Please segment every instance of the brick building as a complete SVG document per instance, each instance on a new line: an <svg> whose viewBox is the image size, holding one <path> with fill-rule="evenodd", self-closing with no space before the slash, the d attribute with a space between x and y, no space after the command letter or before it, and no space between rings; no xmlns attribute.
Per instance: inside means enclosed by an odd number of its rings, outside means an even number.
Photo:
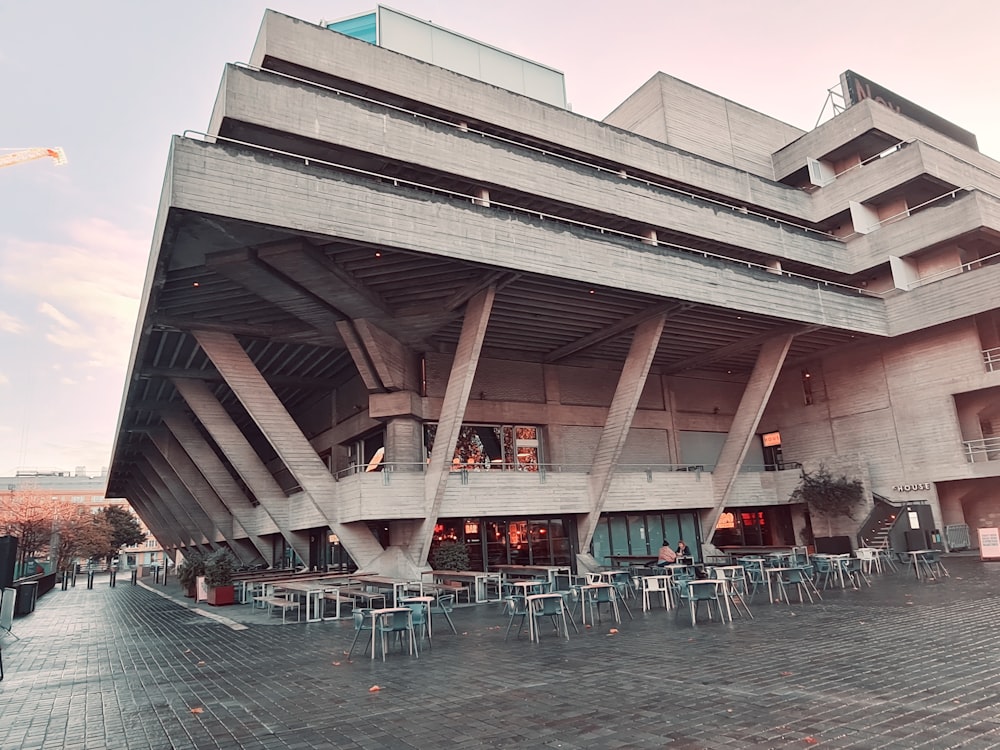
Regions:
<svg viewBox="0 0 1000 750"><path fill-rule="evenodd" d="M226 66L208 132L173 138L110 478L110 492L127 498L168 549L229 544L245 562L325 564L346 553L362 568L406 574L423 564L436 542L464 540L477 567L506 562L593 565L615 554L646 554L682 536L702 556L714 546L801 543L812 535L865 535L870 513L909 518L922 532L998 524L998 419L1000 164L979 152L973 135L861 76L846 71L836 115L808 133L659 72L601 122L566 109L560 72L381 7L376 12L321 26L268 11L247 66ZM791 498L802 471L822 465L865 482L865 508L822 524Z"/></svg>

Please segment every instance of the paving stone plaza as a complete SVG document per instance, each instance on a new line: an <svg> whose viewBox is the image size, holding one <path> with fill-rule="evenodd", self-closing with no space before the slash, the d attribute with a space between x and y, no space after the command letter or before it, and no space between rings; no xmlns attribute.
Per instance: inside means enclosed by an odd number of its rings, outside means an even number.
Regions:
<svg viewBox="0 0 1000 750"><path fill-rule="evenodd" d="M246 606L190 609L174 587L119 584L112 589L99 577L93 591L82 585L43 596L33 613L14 620L15 639L2 641L6 677L0 684L0 749L346 748L371 750L444 747L619 748L1000 748L1000 565L972 557L948 556L949 579L918 583L909 571L874 577L872 588L825 591L817 604L768 604L760 594L751 606L755 619L691 624L685 612L640 611L619 626L607 621L564 640L543 629L540 644L528 641L527 631L504 642L507 618L498 604L458 607L453 615L459 634L439 626L418 659L392 649L384 663L356 650L350 661L345 655L354 633L351 620L286 625Z"/></svg>

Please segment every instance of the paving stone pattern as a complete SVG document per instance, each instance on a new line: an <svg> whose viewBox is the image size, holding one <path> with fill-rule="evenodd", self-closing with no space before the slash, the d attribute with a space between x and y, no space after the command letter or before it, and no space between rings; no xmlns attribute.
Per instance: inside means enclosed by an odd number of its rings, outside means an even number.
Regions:
<svg viewBox="0 0 1000 750"><path fill-rule="evenodd" d="M440 625L417 659L394 650L384 663L356 651L351 661L345 655L354 633L351 621L280 625L280 619L243 606L209 609L246 626L237 631L142 586L98 584L54 591L40 599L34 613L14 620L19 640L3 639L6 679L0 683L0 749L62 748L66 750L226 748L396 750L415 748L673 748L680 750L736 748L1000 748L1000 564L949 556L950 579L917 583L909 572L875 577L871 589L827 591L817 604L769 604L761 594L751 606L756 619L691 624L685 615L633 606L635 620L597 625L565 640L544 629L540 644L504 636L507 620L498 605L461 606L453 613L459 635ZM177 597L176 587L154 587Z"/></svg>

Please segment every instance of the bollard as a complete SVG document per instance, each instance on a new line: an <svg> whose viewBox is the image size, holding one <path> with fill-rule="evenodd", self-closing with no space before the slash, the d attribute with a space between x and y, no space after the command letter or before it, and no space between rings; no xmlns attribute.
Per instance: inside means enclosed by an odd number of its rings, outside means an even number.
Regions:
<svg viewBox="0 0 1000 750"><path fill-rule="evenodd" d="M77 572L75 565L72 570L71 579L71 587L75 588L76 584L76 580Z"/></svg>
<svg viewBox="0 0 1000 750"><path fill-rule="evenodd" d="M68 587L69 579L69 575L68 571L63 571L62 576L61 587L62 591L66 591Z"/></svg>
<svg viewBox="0 0 1000 750"><path fill-rule="evenodd" d="M116 575L117 571L113 568L110 570L109 581L109 587L113 588L116 587Z"/></svg>
<svg viewBox="0 0 1000 750"><path fill-rule="evenodd" d="M94 573L93 571L88 571L87 576L87 589L89 590L93 589Z"/></svg>
<svg viewBox="0 0 1000 750"><path fill-rule="evenodd" d="M133 586L137 585L137 571L138 570L134 569L131 572L131 583Z"/></svg>

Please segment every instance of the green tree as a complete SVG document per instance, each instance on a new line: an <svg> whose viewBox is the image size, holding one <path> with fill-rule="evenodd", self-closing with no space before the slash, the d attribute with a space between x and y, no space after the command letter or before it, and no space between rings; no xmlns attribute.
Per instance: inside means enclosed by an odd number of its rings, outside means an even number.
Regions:
<svg viewBox="0 0 1000 750"><path fill-rule="evenodd" d="M799 485L791 496L793 501L805 503L812 512L827 519L829 528L832 519L841 516L851 517L854 509L862 502L864 494L864 485L859 479L848 479L846 475L836 476L821 464L815 472L803 472Z"/></svg>
<svg viewBox="0 0 1000 750"><path fill-rule="evenodd" d="M102 509L101 513L111 526L111 555L117 553L121 548L139 545L146 540L146 536L135 516L126 508L114 505L109 505Z"/></svg>

